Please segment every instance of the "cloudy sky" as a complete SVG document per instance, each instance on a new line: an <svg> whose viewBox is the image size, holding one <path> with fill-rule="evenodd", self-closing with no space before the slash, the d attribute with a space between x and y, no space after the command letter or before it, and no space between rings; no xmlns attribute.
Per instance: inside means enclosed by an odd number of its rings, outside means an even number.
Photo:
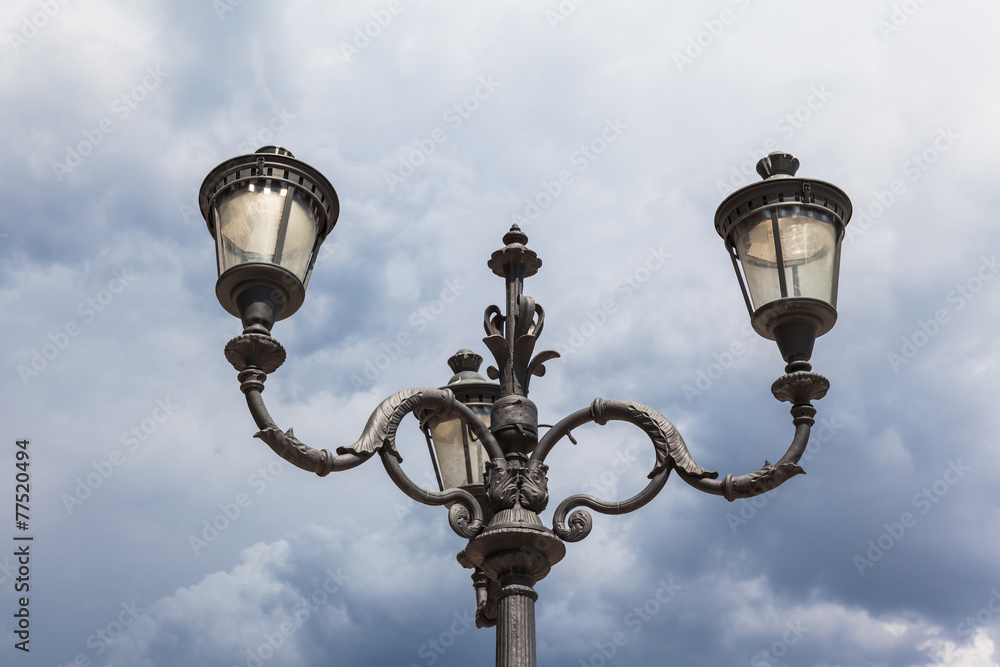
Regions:
<svg viewBox="0 0 1000 667"><path fill-rule="evenodd" d="M3 307L0 486L7 522L0 531L0 662L6 665L247 665L492 665L495 632L470 625L475 596L444 510L407 502L376 461L323 479L283 464L259 439L222 348L242 327L217 304L214 247L194 201L203 178L220 161L276 142L321 171L337 188L343 207L298 314L273 328L289 356L264 393L275 420L315 447L353 443L379 400L400 388L446 384L448 356L464 346L483 354L482 311L503 299L503 283L484 266L516 215L545 265L525 288L548 312L540 346L564 352L530 388L546 424L603 397L636 400L675 422L698 463L723 475L747 473L782 455L794 431L787 410L768 390L784 368L775 345L754 335L713 217L724 196L754 179L754 161L777 147L800 157L800 174L840 185L855 203L842 258L838 325L817 342L813 365L831 379L801 476L753 503L706 496L672 478L653 503L628 517L595 516L595 529L537 587L538 662L549 665L1000 666L999 457L995 444L1000 293L996 173L1000 7L970 0L581 2L411 2L8 0L0 11L0 137L0 302ZM579 429L577 447L562 441L549 458L550 506L581 490L621 500L641 488L654 456L638 429L621 425ZM30 653L18 652L14 500L17 440L30 440ZM426 482L431 469L414 419L399 443L411 478Z"/></svg>

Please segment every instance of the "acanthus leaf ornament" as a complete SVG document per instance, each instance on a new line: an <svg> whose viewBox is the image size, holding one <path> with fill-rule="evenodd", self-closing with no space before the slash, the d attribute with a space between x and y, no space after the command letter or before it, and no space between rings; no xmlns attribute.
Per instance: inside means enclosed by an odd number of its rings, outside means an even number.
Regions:
<svg viewBox="0 0 1000 667"><path fill-rule="evenodd" d="M530 460L521 470L520 493L520 505L525 509L538 513L543 512L548 503L547 474L548 468L543 462Z"/></svg>
<svg viewBox="0 0 1000 667"><path fill-rule="evenodd" d="M517 507L536 513L544 511L548 501L547 479L546 475L548 468L541 461L530 461L525 464L511 464L499 461L489 461L486 466L485 487L485 496L491 510L496 513Z"/></svg>
<svg viewBox="0 0 1000 667"><path fill-rule="evenodd" d="M514 507L518 501L519 490L517 470L502 460L487 460L484 478L485 498L491 510L495 513Z"/></svg>
<svg viewBox="0 0 1000 667"><path fill-rule="evenodd" d="M431 392L441 392L436 389L408 389L396 393L383 400L372 413L361 437L352 445L338 448L338 454L352 453L361 456L370 456L384 446L402 462L402 458L395 447L395 434L402 417L411 412L421 403L423 397Z"/></svg>

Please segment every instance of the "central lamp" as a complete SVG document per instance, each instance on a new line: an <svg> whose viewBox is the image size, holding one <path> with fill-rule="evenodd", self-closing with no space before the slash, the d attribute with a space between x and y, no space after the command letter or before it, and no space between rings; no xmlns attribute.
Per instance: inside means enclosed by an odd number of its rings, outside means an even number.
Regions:
<svg viewBox="0 0 1000 667"><path fill-rule="evenodd" d="M485 448L469 427L457 416L444 416L439 413L425 412L419 415L431 455L440 490L451 488L464 488L476 496L482 496L483 477L488 456ZM490 408L501 397L501 388L499 384L489 382L478 372L483 360L481 356L467 349L462 349L449 359L448 363L455 374L444 388L451 391L458 400L470 408L486 426L490 426Z"/></svg>

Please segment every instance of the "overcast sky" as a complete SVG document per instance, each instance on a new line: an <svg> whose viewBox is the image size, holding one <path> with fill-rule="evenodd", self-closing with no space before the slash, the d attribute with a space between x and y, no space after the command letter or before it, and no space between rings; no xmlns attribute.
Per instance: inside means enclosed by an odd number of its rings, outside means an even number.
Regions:
<svg viewBox="0 0 1000 667"><path fill-rule="evenodd" d="M530 387L547 425L603 396L647 403L676 424L698 463L723 475L748 473L783 454L794 431L788 411L768 391L784 365L774 344L753 334L732 267L712 222L721 199L756 177L755 160L778 148L798 156L800 173L841 186L855 204L843 252L837 327L816 342L813 367L830 379L801 475L766 497L729 503L672 479L652 503L628 517L594 516L594 528L537 587L538 657L544 665L1000 666L1000 460L995 443L1000 293L995 148L1000 140L998 5L970 0L581 2L410 2L7 0L0 11L0 301L4 314L0 392L0 496L7 521L0 530L0 663L31 666L491 665L495 631L474 628L471 575L454 560L464 541L449 530L446 510L410 504L375 461L322 479L284 464L259 439L223 347L242 327L216 302L214 245L194 201L204 176L221 161L268 144L284 145L334 183L343 206L299 312L272 330L289 354L263 394L276 421L313 446L333 448L354 442L378 401L400 388L446 384L448 356L467 346L484 356L482 310L503 300L503 283L485 265L516 216L545 265L525 288L547 311L540 348L563 352ZM641 489L654 457L640 430L622 424L580 429L549 456L550 508L582 490L621 500ZM15 650L15 451L30 439L30 654ZM399 445L411 478L426 483L431 470L415 419L406 420Z"/></svg>

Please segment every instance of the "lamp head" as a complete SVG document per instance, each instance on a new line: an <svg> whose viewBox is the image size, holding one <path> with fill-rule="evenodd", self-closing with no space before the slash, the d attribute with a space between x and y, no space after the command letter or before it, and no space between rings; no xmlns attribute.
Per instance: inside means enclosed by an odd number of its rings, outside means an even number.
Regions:
<svg viewBox="0 0 1000 667"><path fill-rule="evenodd" d="M289 317L300 307L321 244L333 228L339 215L339 201L335 190L326 178L315 169L295 158L289 150L276 146L265 146L255 152L225 161L210 172L203 182L199 196L200 208L216 244L219 277L215 291L221 305L231 314L240 318L248 330L269 330L275 321Z"/></svg>
<svg viewBox="0 0 1000 667"><path fill-rule="evenodd" d="M789 153L775 152L758 161L757 170L764 181L746 186L728 196L718 208L715 218L716 230L724 240L742 289L753 327L761 336L776 341L786 362L809 360L815 338L829 331L835 323L841 245L852 211L851 201L842 190L826 182L796 177L799 161Z"/></svg>

